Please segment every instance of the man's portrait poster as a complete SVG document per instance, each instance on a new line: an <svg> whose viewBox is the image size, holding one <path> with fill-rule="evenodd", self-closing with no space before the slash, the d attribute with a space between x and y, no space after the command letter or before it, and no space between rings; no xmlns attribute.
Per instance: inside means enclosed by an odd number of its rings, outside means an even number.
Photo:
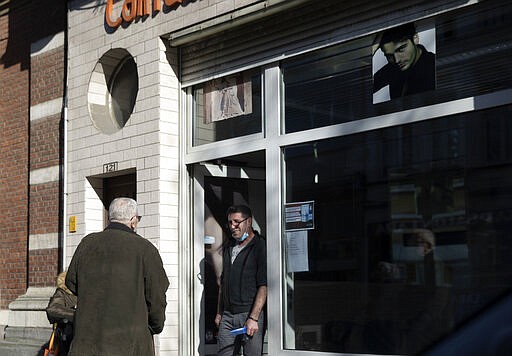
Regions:
<svg viewBox="0 0 512 356"><path fill-rule="evenodd" d="M419 21L414 23L408 23L388 29L377 34L372 48L373 104L382 102L435 89L436 83L435 56L436 51L435 28L433 21Z"/></svg>

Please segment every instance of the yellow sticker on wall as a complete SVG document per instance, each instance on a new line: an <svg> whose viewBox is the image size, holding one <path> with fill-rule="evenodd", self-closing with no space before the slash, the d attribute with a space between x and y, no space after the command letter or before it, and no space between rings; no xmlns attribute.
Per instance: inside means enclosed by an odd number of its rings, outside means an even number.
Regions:
<svg viewBox="0 0 512 356"><path fill-rule="evenodd" d="M70 216L69 221L69 232L71 233L75 233L76 231L76 216Z"/></svg>

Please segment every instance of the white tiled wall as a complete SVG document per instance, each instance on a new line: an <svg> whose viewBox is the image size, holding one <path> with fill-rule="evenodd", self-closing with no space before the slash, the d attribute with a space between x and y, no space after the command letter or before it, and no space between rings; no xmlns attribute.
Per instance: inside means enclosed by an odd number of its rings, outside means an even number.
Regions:
<svg viewBox="0 0 512 356"><path fill-rule="evenodd" d="M160 37L169 33L261 1L237 0L225 0L191 1L172 10L158 13L143 19L138 19L109 33L105 26L105 2L91 1L69 1L68 123L67 138L67 187L66 222L71 215L77 216L77 232L66 236L67 254L66 259L68 264L77 245L85 234L102 229L102 206L94 190L87 180L88 176L101 174L105 163L117 161L119 170L137 168L137 199L144 217L138 230L140 234L154 243L159 249L171 284L167 294L168 301L166 327L157 340L159 355L172 356L178 355L179 336L178 261L179 241L187 236L181 236L178 224L179 205L186 197L179 197L179 178L180 166L179 145L184 138L179 136L180 118L180 93L177 69L178 58L172 49L168 49ZM88 83L95 66L103 54L114 48L124 48L135 58L139 77L139 89L133 113L123 129L111 135L102 134L93 125L89 117L87 102ZM119 15L123 1L117 1L114 7L114 15Z"/></svg>

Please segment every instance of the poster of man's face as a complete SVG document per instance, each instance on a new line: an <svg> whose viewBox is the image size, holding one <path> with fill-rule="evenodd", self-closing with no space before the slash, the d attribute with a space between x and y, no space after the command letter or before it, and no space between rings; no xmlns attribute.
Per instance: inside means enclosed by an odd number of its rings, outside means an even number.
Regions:
<svg viewBox="0 0 512 356"><path fill-rule="evenodd" d="M414 23L408 23L388 29L377 34L375 43L372 49L373 99L374 104L410 95L421 93L435 89L436 83L435 55L436 51L435 28L433 21L425 21Z"/></svg>

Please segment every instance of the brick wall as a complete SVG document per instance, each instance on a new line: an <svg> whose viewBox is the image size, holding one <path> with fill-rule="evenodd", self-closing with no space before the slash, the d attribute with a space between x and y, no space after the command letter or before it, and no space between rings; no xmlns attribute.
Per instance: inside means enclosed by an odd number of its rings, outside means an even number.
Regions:
<svg viewBox="0 0 512 356"><path fill-rule="evenodd" d="M58 182L48 182L46 183L34 184L30 186L30 224L29 233L32 235L36 234L39 235L41 234L58 233L59 214L59 189ZM57 276L53 273L53 277ZM52 278L52 282L54 282L54 278Z"/></svg>
<svg viewBox="0 0 512 356"><path fill-rule="evenodd" d="M31 123L30 148L30 165L31 170L54 166L59 164L60 154L59 145L61 116L60 114L54 115L35 121Z"/></svg>
<svg viewBox="0 0 512 356"><path fill-rule="evenodd" d="M52 173L48 182L40 175L47 175L47 170L58 173L61 157L61 111L42 116L31 122L31 108L63 97L65 66L65 50L64 43L47 51L41 50L54 36L66 28L66 1L37 1L19 0L3 2L0 6L0 148L2 152L0 163L0 207L4 219L0 227L0 309L7 309L10 302L25 293L28 287L53 286L59 267L59 243L51 239L58 239L60 226L60 179ZM35 176L35 183L31 183Z"/></svg>
<svg viewBox="0 0 512 356"><path fill-rule="evenodd" d="M36 105L46 101L61 97L63 93L64 67L64 47L62 47L50 50L32 58L31 65L31 105Z"/></svg>
<svg viewBox="0 0 512 356"><path fill-rule="evenodd" d="M58 249L42 249L38 250L30 251L29 262L29 285L32 287L44 287L55 284L55 277L57 273L57 265L54 261L58 261Z"/></svg>
<svg viewBox="0 0 512 356"><path fill-rule="evenodd" d="M0 162L0 207L3 217L0 227L0 309L6 309L9 303L25 292L27 284L26 268L28 247L27 233L28 203L28 149L29 105L29 54L26 48L30 48L29 12L27 8L22 7L14 10L2 13L0 19L0 148L2 155ZM16 41L12 40L16 32Z"/></svg>
<svg viewBox="0 0 512 356"><path fill-rule="evenodd" d="M57 47L47 50L40 50L40 47L56 41L54 36L49 36L34 45L32 51L30 85L31 107L49 107L40 115L32 115L30 131L30 173L29 206L29 234L31 238L29 247L28 282L29 287L43 287L55 285L55 277L60 270L59 238L61 229L61 200L60 167L62 154L61 149L61 124L62 116L61 109L64 84L64 44L57 40ZM37 239L47 243L48 236L51 236L50 244L40 243ZM53 173L48 174L48 170Z"/></svg>

